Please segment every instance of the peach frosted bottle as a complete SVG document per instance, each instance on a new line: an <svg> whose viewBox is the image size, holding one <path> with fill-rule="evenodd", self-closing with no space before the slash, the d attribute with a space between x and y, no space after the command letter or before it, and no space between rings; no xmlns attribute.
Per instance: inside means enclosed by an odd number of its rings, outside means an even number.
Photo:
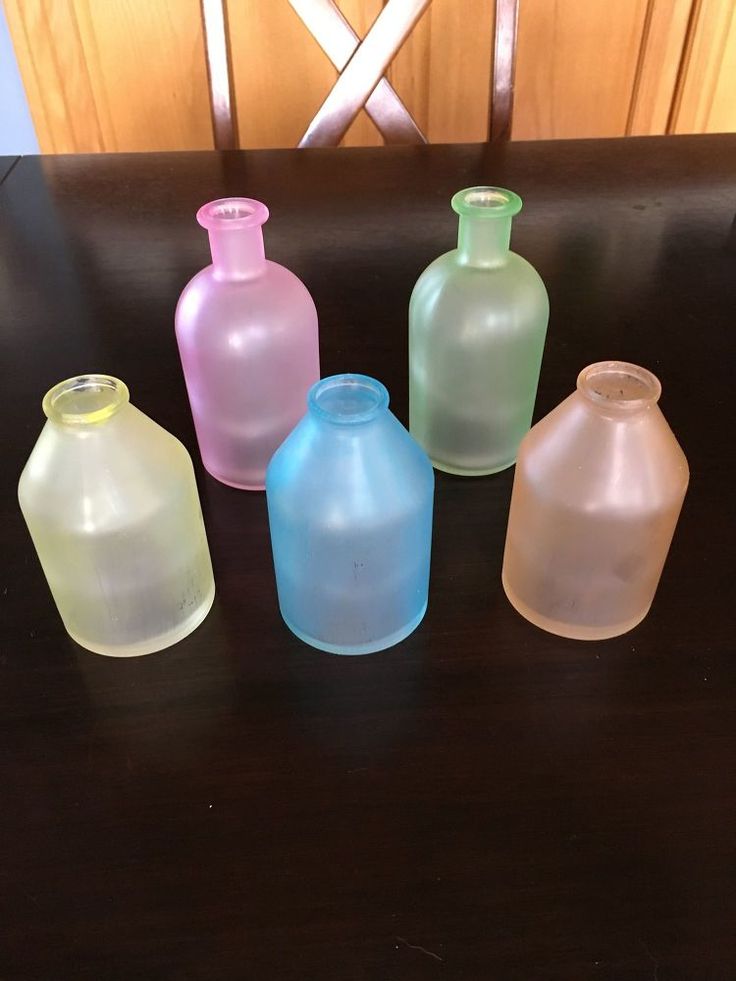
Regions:
<svg viewBox="0 0 736 981"><path fill-rule="evenodd" d="M592 364L579 374L576 391L532 428L520 446L511 503L502 575L503 586L512 605L531 622L557 635L591 641L616 636L634 628L646 615L654 597L688 485L689 473L686 458L657 405L662 386L652 373L633 364L615 361Z"/></svg>

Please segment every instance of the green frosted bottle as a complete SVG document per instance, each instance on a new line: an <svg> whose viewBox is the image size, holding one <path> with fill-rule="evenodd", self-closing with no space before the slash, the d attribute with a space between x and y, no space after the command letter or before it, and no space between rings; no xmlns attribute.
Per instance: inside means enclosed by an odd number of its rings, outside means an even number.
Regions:
<svg viewBox="0 0 736 981"><path fill-rule="evenodd" d="M409 314L410 431L428 454L436 468L456 475L478 476L501 471L514 463L521 439L530 428L549 314L549 302L544 284L532 265L509 249L512 217L521 210L522 200L511 191L492 187L473 187L454 194L451 204L459 216L458 248L435 259L420 276L411 296Z"/></svg>

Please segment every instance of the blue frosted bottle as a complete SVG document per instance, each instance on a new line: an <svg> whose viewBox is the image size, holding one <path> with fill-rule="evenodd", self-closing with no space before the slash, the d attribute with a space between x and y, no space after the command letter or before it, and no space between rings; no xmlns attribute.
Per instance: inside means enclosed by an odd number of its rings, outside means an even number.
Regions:
<svg viewBox="0 0 736 981"><path fill-rule="evenodd" d="M266 471L266 489L274 562L281 613L288 627L302 640L319 649L339 654L365 654L388 648L408 636L422 620L427 606L431 542L434 474L428 457L388 408L389 395L383 384L365 375L343 374L320 380L309 390L307 413L275 453Z"/></svg>

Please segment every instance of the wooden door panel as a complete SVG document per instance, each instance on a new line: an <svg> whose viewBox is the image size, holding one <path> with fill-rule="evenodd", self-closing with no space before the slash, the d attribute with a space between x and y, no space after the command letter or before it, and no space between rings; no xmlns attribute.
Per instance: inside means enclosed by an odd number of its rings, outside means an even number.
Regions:
<svg viewBox="0 0 736 981"><path fill-rule="evenodd" d="M7 16L40 145L43 151L66 152L159 150L207 148L213 146L199 0L9 0L5 0Z"/></svg>

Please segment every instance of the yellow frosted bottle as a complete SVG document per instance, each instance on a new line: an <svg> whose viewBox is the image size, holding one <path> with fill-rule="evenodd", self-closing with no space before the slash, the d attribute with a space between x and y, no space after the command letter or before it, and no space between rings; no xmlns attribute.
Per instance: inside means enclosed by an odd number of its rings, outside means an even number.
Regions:
<svg viewBox="0 0 736 981"><path fill-rule="evenodd" d="M19 481L19 502L59 613L70 636L86 649L105 655L130 656L152 653L176 643L196 628L206 616L214 599L213 574L192 463L182 443L129 403L127 387L117 378L98 374L75 377L53 387L42 401L47 420Z"/></svg>

